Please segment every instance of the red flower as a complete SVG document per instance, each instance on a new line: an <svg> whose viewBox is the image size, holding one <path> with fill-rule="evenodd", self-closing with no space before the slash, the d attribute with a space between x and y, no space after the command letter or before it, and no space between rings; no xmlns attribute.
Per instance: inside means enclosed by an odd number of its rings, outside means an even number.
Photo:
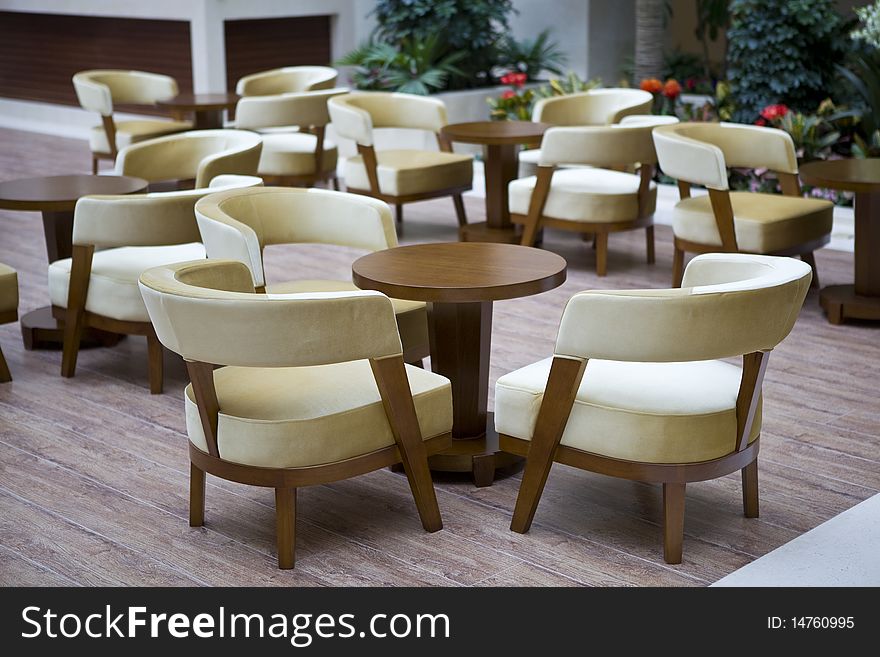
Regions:
<svg viewBox="0 0 880 657"><path fill-rule="evenodd" d="M767 105L760 113L761 117L769 121L784 117L790 110L786 105L782 104Z"/></svg>
<svg viewBox="0 0 880 657"><path fill-rule="evenodd" d="M663 83L658 79L652 78L647 79L643 79L640 84L640 89L646 91L653 94L660 92L663 88Z"/></svg>
<svg viewBox="0 0 880 657"><path fill-rule="evenodd" d="M663 86L663 95L670 99L676 99L680 94L682 89L680 84L674 79L669 78Z"/></svg>
<svg viewBox="0 0 880 657"><path fill-rule="evenodd" d="M525 84L528 78L527 74L523 73L511 72L501 77L500 80L503 84L507 84L521 89Z"/></svg>
<svg viewBox="0 0 880 657"><path fill-rule="evenodd" d="M690 77L685 80L685 88L689 91L693 91L696 87L696 80L692 77Z"/></svg>
<svg viewBox="0 0 880 657"><path fill-rule="evenodd" d="M763 118L759 118L755 121L755 125L761 126L765 126L767 125L767 121Z"/></svg>
<svg viewBox="0 0 880 657"><path fill-rule="evenodd" d="M505 90L501 95L501 99L506 100L510 99L516 96L516 93L512 90Z"/></svg>

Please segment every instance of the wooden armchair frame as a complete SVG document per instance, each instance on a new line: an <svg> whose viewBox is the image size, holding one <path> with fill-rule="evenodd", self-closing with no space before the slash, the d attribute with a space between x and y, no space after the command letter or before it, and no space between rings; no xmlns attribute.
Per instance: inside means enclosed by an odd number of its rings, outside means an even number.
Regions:
<svg viewBox="0 0 880 657"><path fill-rule="evenodd" d="M0 347L0 383L4 383L12 381L11 373L2 351ZM17 310L8 310L10 311L0 312L0 325L14 322L18 320L18 314Z"/></svg>

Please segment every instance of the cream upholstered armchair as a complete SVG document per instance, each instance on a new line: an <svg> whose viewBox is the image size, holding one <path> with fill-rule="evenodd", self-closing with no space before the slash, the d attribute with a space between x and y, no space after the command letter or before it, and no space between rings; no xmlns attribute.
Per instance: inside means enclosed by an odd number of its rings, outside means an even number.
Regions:
<svg viewBox="0 0 880 657"><path fill-rule="evenodd" d="M242 97L274 95L288 93L297 93L334 88L339 73L334 68L323 66L293 66L273 69L248 75L239 79L236 86L236 93Z"/></svg>
<svg viewBox="0 0 880 657"><path fill-rule="evenodd" d="M0 263L0 325L17 321L18 317L17 311L18 307L18 284L16 271L7 265ZM0 383L8 382L13 380L1 348L0 347Z"/></svg>
<svg viewBox="0 0 880 657"><path fill-rule="evenodd" d="M251 272L240 262L206 260L148 270L141 277L141 291L160 342L185 359L192 384L185 389L186 420L191 462L190 526L204 524L205 472L231 481L275 488L278 563L280 568L294 568L296 494L299 487L336 481L402 462L424 529L432 532L443 528L426 457L450 445L453 408L450 382L442 376L404 364L392 304L383 294L368 291L277 295L254 294Z"/></svg>
<svg viewBox="0 0 880 657"><path fill-rule="evenodd" d="M205 188L217 176L230 174L256 176L262 148L262 136L246 130L217 129L193 131L159 138L129 146L120 151L116 161L115 174L139 177L152 184L178 180L181 187Z"/></svg>
<svg viewBox="0 0 880 657"><path fill-rule="evenodd" d="M372 196L395 206L398 231L402 228L403 204L443 196L452 196L459 225L463 227L467 222L461 193L472 188L473 170L473 157L451 153L451 144L440 138L439 130L447 124L446 109L442 101L422 96L398 93L370 92L333 97L328 104L334 128L338 136L356 141L359 155L345 160L343 172L347 191ZM429 131L436 135L441 151L405 150L383 150L377 152L374 148L374 128L405 128Z"/></svg>
<svg viewBox="0 0 880 657"><path fill-rule="evenodd" d="M521 244L532 247L541 230L547 227L594 235L596 250L596 273L603 277L607 271L608 237L609 233L644 228L646 232L647 262L654 263L654 238L653 215L655 209L657 189L653 180L656 158L651 131L656 124L677 120L673 117L629 116L626 123L599 127L561 127L548 129L543 138L537 175L511 181L508 190L512 223L523 225ZM615 169L633 165L638 167L638 174ZM569 167L573 164L586 166Z"/></svg>
<svg viewBox="0 0 880 657"><path fill-rule="evenodd" d="M257 173L268 184L312 186L316 182L331 181L338 190L338 181L336 173L338 154L336 144L325 138L325 129L330 120L327 104L329 98L347 93L347 88L264 96L245 97L238 101L236 111L236 128L257 131L264 129L297 125L300 131L272 132L262 134L263 145Z"/></svg>
<svg viewBox="0 0 880 657"><path fill-rule="evenodd" d="M792 138L784 131L771 128L728 123L683 123L678 125L658 127L653 134L661 170L678 181L681 199L673 211L674 252L673 285L678 286L681 280L685 252L737 251L773 255L798 255L813 268L813 285L818 287L818 278L813 251L829 243L833 219L833 203L824 200L803 198L800 193L797 159ZM784 195L729 191L728 167L747 168L766 168L776 173ZM708 195L691 196L691 183L708 187Z"/></svg>
<svg viewBox="0 0 880 657"><path fill-rule="evenodd" d="M208 257L235 260L246 264L251 272L253 285L258 290L274 294L283 293L353 291L359 289L349 280L296 280L271 284L267 283L263 263L263 250L267 245L306 243L336 245L377 252L398 245L390 210L386 203L371 198L321 189L260 188L229 191L211 195L199 201L195 207L198 224ZM392 303L397 320L405 361L409 363L418 363L429 354L429 344L426 303L393 298Z"/></svg>
<svg viewBox="0 0 880 657"><path fill-rule="evenodd" d="M806 294L812 273L808 265L793 259L742 254L704 254L690 261L682 289L580 292L571 298L563 313L553 357L537 362L497 379L494 416L502 450L528 458L510 529L522 533L529 530L553 461L616 477L663 484L664 557L669 564L681 562L686 484L742 471L744 513L748 517L758 517L757 460L761 428L762 382L770 351L790 333ZM742 368L719 359L742 356Z"/></svg>
<svg viewBox="0 0 880 657"><path fill-rule="evenodd" d="M83 328L89 326L121 334L146 336L148 348L150 392L155 394L163 392L163 354L150 322L137 285L138 278L142 272L154 266L205 257L194 214L194 205L198 199L214 190L260 185L261 179L247 176L221 176L212 180L210 188L174 192L110 196L86 196L77 202L74 216L72 257L54 261L48 269L49 290L54 315L65 322L61 374L66 377L74 377Z"/></svg>
<svg viewBox="0 0 880 657"><path fill-rule="evenodd" d="M115 121L113 117L114 103L123 103L151 105L158 101L178 95L178 83L170 76L138 71L114 70L91 70L77 73L73 77L73 86L82 109L99 113L102 118L102 125L92 129L89 142L92 153L92 171L97 174L100 159L114 160L119 149L134 143L173 133L189 130L193 127L190 122L148 119L125 121Z"/></svg>
<svg viewBox="0 0 880 657"><path fill-rule="evenodd" d="M532 112L532 121L551 124L557 126L602 126L620 123L626 116L651 114L653 95L643 90L624 88L601 88L574 94L540 99L536 102ZM519 178L537 174L536 169L541 156L540 149L528 149L519 152Z"/></svg>

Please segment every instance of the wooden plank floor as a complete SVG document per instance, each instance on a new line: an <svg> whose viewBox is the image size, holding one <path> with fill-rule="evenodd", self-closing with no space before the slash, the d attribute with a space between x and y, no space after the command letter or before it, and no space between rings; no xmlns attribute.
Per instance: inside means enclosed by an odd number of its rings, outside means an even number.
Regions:
<svg viewBox="0 0 880 657"><path fill-rule="evenodd" d="M275 568L273 492L208 478L206 527L187 527L188 467L182 396L186 373L176 358L166 357L166 394L152 397L146 387L145 341L130 337L113 348L83 350L75 380L60 378L60 352L23 350L18 324L0 327L0 341L16 380L0 387L0 585L440 585L444 586L577 585L707 585L880 490L880 399L878 393L880 326L831 326L824 320L813 291L792 334L772 356L766 382L761 465L761 519L742 518L738 474L688 487L683 565L671 567L662 562L660 487L612 479L555 465L530 535L522 536L507 530L521 476L516 474L480 490L461 477L437 476L437 489L446 529L430 536L422 531L404 478L385 470L349 481L301 490L296 570L283 572ZM573 236L548 234L545 246L567 257L570 277L563 287L533 298L501 302L495 308L491 379L550 354L563 305L572 293L589 288L666 287L671 274L671 230L658 226L657 265L645 265L643 232L612 236L608 278L596 279L591 248ZM84 142L0 129L0 179L88 171L89 155ZM0 260L19 270L22 312L47 304L46 260L39 215L0 211ZM322 247L272 248L267 255L270 281L306 276L348 278L355 251ZM452 202L445 199L407 206L405 243L456 239ZM824 285L852 279L852 254L825 250L816 255ZM470 221L482 220L482 200L466 199Z"/></svg>

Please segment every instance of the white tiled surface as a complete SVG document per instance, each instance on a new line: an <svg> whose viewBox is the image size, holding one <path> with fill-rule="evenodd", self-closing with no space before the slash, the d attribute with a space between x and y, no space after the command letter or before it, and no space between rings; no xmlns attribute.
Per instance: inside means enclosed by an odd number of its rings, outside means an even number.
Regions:
<svg viewBox="0 0 880 657"><path fill-rule="evenodd" d="M847 587L880 586L880 495L876 495L861 503L716 582L713 586L726 587L776 586L824 586Z"/></svg>

